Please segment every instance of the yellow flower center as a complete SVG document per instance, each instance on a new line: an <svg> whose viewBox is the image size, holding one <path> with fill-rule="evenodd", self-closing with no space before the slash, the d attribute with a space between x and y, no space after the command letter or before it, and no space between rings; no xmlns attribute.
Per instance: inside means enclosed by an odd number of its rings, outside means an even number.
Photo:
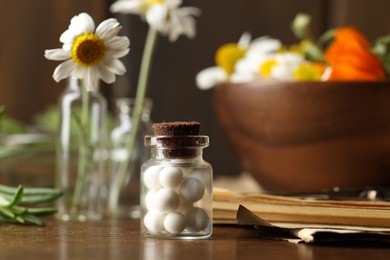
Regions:
<svg viewBox="0 0 390 260"><path fill-rule="evenodd" d="M72 59L78 64L82 66L89 66L97 64L104 57L105 51L105 45L103 41L96 35L92 33L87 34L83 34L77 37L72 45L71 54Z"/></svg>
<svg viewBox="0 0 390 260"><path fill-rule="evenodd" d="M300 65L293 71L293 76L295 80L302 81L313 81L320 80L323 73L325 69L325 65L318 63L304 63Z"/></svg>
<svg viewBox="0 0 390 260"><path fill-rule="evenodd" d="M165 2L165 0L145 0L141 5L140 7L141 11L141 13L146 13L146 10L150 7L155 4L161 4Z"/></svg>
<svg viewBox="0 0 390 260"><path fill-rule="evenodd" d="M270 76L272 70L274 66L276 66L278 64L276 60L272 59L268 59L270 60L267 60L263 63L260 66L259 71L262 76L266 79L268 79Z"/></svg>
<svg viewBox="0 0 390 260"><path fill-rule="evenodd" d="M237 61L243 58L245 54L246 50L241 48L236 44L230 43L231 44L226 44L220 47L217 51L215 57L215 61L218 66L222 68L226 71L228 75L231 75L234 71L234 67Z"/></svg>

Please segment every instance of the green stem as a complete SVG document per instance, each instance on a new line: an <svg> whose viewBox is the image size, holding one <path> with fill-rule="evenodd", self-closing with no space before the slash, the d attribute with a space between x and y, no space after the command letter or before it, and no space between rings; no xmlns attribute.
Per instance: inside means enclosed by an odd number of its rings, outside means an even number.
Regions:
<svg viewBox="0 0 390 260"><path fill-rule="evenodd" d="M79 210L82 193L83 188L85 179L87 160L87 155L88 143L86 131L88 131L89 104L89 93L83 83L81 87L82 96L81 117L80 124L78 125L80 135L79 142L79 150L77 175L75 185L75 189L72 202L71 211L73 213L75 213Z"/></svg>
<svg viewBox="0 0 390 260"><path fill-rule="evenodd" d="M141 119L144 102L147 90L149 77L153 55L155 48L158 34L156 30L149 27L148 33L141 63L140 73L137 86L137 90L135 100L134 109L132 115L132 127L129 135L127 141L127 151L128 153L125 161L120 164L117 178L115 180L115 184L113 188L110 193L109 204L110 208L114 208L117 203L119 198L120 191L124 183L129 163L133 152L138 130L139 124Z"/></svg>

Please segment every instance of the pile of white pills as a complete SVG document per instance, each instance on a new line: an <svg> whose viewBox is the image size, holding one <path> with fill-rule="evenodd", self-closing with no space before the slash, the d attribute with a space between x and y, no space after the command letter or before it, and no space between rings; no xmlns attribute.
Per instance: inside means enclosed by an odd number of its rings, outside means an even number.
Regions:
<svg viewBox="0 0 390 260"><path fill-rule="evenodd" d="M143 222L148 231L155 234L162 232L167 232L174 235L177 235L183 232L199 232L207 228L210 222L209 216L204 209L196 206L196 202L198 202L204 197L205 191L205 185L199 179L188 174L184 174L184 168L172 166L152 166L145 170L143 177L143 181L148 190L144 200L146 211Z"/></svg>

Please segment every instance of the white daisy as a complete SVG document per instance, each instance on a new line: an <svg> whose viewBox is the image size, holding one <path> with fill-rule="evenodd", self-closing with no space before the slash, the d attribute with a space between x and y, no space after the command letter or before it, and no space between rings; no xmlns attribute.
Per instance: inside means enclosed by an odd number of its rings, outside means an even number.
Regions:
<svg viewBox="0 0 390 260"><path fill-rule="evenodd" d="M280 48L282 43L278 40L267 37L256 38L252 42L250 33L245 32L240 38L237 44L228 44L221 46L216 55L216 62L217 66L205 69L199 72L196 77L196 83L198 87L203 90L209 89L220 83L226 82L243 83L253 81L258 75L258 67L262 60L264 60L269 54L274 52ZM224 52L225 54L221 55L218 60L218 52Z"/></svg>
<svg viewBox="0 0 390 260"><path fill-rule="evenodd" d="M237 43L229 43L222 46L217 50L215 60L217 66L207 68L202 70L197 74L195 79L197 87L202 90L212 89L216 85L228 81L231 74L232 74L235 64L242 58L243 58L250 44L251 36L249 32L244 32Z"/></svg>
<svg viewBox="0 0 390 260"><path fill-rule="evenodd" d="M248 47L248 49L244 57L235 64L235 71L231 76L230 81L236 83L244 83L252 81L258 78L259 74L258 69L260 64L270 56L282 47L282 43L278 40L273 38L267 37L261 37L252 41Z"/></svg>
<svg viewBox="0 0 390 260"><path fill-rule="evenodd" d="M114 75L122 75L126 72L126 68L119 59L129 53L130 40L125 36L117 36L121 28L119 22L115 19L111 18L106 20L99 24L95 31L95 24L92 18L86 13L82 13L73 17L70 22L69 28L60 36L60 40L63 44L62 48L47 50L45 52L45 57L50 60L65 60L54 70L53 77L57 82L68 77L73 76L83 80L88 91L94 91L100 78L107 83L113 83L117 77Z"/></svg>
<svg viewBox="0 0 390 260"><path fill-rule="evenodd" d="M111 12L116 12L128 14L138 14L141 18L146 20L150 27L164 35L168 35L170 41L175 41L182 33L190 38L194 37L196 32L195 27L196 24L193 16L198 16L200 13L200 9L193 7L178 7L182 4L182 0L119 0L112 4L110 8Z"/></svg>
<svg viewBox="0 0 390 260"><path fill-rule="evenodd" d="M269 74L267 75L267 79L273 80L286 81L290 81L294 80L294 72L297 67L305 62L305 60L303 56L297 53L289 52L285 52L283 53L279 53L271 55L263 62L272 62L272 66L270 68ZM260 64L260 67L264 65L262 64Z"/></svg>

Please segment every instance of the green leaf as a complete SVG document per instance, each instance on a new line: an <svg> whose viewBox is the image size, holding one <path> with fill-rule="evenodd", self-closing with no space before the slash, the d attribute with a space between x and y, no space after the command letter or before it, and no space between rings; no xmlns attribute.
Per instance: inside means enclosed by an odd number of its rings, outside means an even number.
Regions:
<svg viewBox="0 0 390 260"><path fill-rule="evenodd" d="M0 195L0 208L1 206L6 207L10 206L10 200L8 199L4 196Z"/></svg>
<svg viewBox="0 0 390 260"><path fill-rule="evenodd" d="M13 198L10 203L10 206L17 205L21 203L23 195L23 186L19 185L17 190Z"/></svg>
<svg viewBox="0 0 390 260"><path fill-rule="evenodd" d="M380 60L381 60L387 75L390 76L390 35L388 35L378 39L374 45L373 49L372 50L375 55L377 55Z"/></svg>
<svg viewBox="0 0 390 260"><path fill-rule="evenodd" d="M318 41L318 45L322 47L321 48L325 50L331 43L334 39L335 35L335 29L330 29L323 34Z"/></svg>
<svg viewBox="0 0 390 260"><path fill-rule="evenodd" d="M11 209L4 207L0 207L0 214L1 214L9 218L14 219L15 219L16 215L13 213Z"/></svg>
<svg viewBox="0 0 390 260"><path fill-rule="evenodd" d="M37 204L43 201L47 201L47 198L58 198L63 193L57 189L45 188L25 188L21 185L16 188L2 185L0 185L0 221L9 223L32 224L41 226L45 224L39 216L48 215L54 214L57 210L56 208L46 207L36 207L32 208L17 206L22 203L28 198L34 198L30 202L33 204Z"/></svg>
<svg viewBox="0 0 390 260"><path fill-rule="evenodd" d="M324 57L322 51L318 48L319 47L310 40L303 40L299 45L299 47L301 51L308 60L316 62L322 62L324 61Z"/></svg>
<svg viewBox="0 0 390 260"><path fill-rule="evenodd" d="M25 215L24 216L24 220L32 224L34 224L40 226L44 226L44 221L40 218L37 216L31 214L27 214Z"/></svg>
<svg viewBox="0 0 390 260"><path fill-rule="evenodd" d="M22 213L19 214L31 214L43 216L44 215L49 215L53 214L57 212L57 209L52 207L34 208L28 208L16 206L13 207L14 210Z"/></svg>
<svg viewBox="0 0 390 260"><path fill-rule="evenodd" d="M62 195L62 191L58 189L52 188L24 188L23 195L21 203L24 204L35 204L48 202L53 201L58 198ZM18 190L15 188L2 185L0 185L0 195L9 200L13 197L13 194Z"/></svg>
<svg viewBox="0 0 390 260"><path fill-rule="evenodd" d="M1 214L0 215L0 220L1 222L10 223L17 223L17 221L15 219L11 218L8 217Z"/></svg>

